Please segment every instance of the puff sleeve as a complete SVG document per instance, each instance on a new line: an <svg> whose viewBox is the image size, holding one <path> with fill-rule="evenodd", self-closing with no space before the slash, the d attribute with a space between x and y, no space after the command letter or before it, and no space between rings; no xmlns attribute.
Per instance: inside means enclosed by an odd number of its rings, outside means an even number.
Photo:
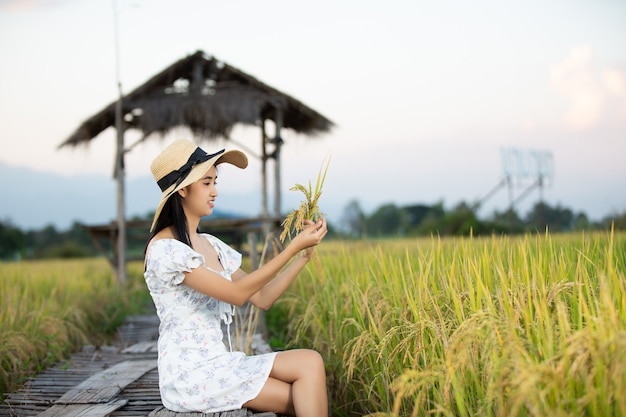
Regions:
<svg viewBox="0 0 626 417"><path fill-rule="evenodd" d="M196 252L186 244L174 239L161 239L152 243L146 255L146 269L144 275L147 283L151 290L161 287L171 288L181 284L185 278L184 273L189 272L204 263L202 255Z"/></svg>

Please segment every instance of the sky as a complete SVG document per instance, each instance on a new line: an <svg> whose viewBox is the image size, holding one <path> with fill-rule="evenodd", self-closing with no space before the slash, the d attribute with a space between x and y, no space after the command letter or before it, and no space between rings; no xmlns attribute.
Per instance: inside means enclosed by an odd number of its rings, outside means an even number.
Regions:
<svg viewBox="0 0 626 417"><path fill-rule="evenodd" d="M331 132L312 138L285 131L281 172L282 212L292 209L301 196L288 188L315 180L326 157L331 159L320 205L331 221L340 222L345 205L356 199L367 214L384 204L443 204L448 210L461 202L483 201L478 215L484 217L506 209L511 201L522 215L540 200L586 214L593 220L626 211L626 2L615 0L522 1L320 0L308 3L283 0L251 1L129 0L0 0L0 165L56 180L43 191L36 182L20 182L26 175L10 175L0 180L0 218L28 228L50 223L65 227L69 220L105 222L115 218L115 189L112 174L115 132L109 128L84 148L57 148L85 120L116 99L118 79L126 93L181 58L199 49L298 99L336 123ZM260 194L259 129L239 126L231 135L235 142L202 144L207 151L223 147L244 149L252 159L246 171L226 170L221 175L217 207L254 215L259 207L228 196ZM127 180L152 189L129 189L128 215L143 214L155 208L161 193L151 181L150 162L169 141L191 135L184 128L164 138L155 137L126 154ZM45 208L51 201L29 198L58 187L78 188L64 206L64 217ZM106 210L97 211L90 195L108 193ZM506 173L511 174L511 188L496 188ZM539 173L543 174L543 188L531 188ZM125 143L132 144L139 134L128 131ZM89 188L109 184L100 192Z"/></svg>

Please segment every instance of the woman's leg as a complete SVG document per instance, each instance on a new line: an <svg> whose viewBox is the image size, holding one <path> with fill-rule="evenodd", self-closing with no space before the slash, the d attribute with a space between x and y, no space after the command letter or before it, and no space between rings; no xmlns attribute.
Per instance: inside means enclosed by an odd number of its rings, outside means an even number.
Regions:
<svg viewBox="0 0 626 417"><path fill-rule="evenodd" d="M295 415L295 411L293 405L293 400L291 396L292 385L283 381L277 379L270 376L258 396L254 399L244 404L245 407L262 412L274 412L286 415Z"/></svg>
<svg viewBox="0 0 626 417"><path fill-rule="evenodd" d="M278 352L269 379L257 397L244 405L247 407L264 411L271 411L288 414L294 414L298 417L314 416L319 417L328 417L328 404L326 386L326 375L322 358L316 351L305 349L298 349Z"/></svg>

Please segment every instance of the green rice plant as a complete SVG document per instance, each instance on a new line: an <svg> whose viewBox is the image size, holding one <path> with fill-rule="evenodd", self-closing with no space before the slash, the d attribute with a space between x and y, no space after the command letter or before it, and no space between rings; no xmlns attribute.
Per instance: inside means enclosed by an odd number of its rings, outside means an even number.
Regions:
<svg viewBox="0 0 626 417"><path fill-rule="evenodd" d="M334 414L338 416L368 415L389 416L571 416L626 416L626 276L626 233L600 233L576 235L553 235L547 234L516 237L403 239L379 241L345 242L332 241L320 247L324 280L320 280L316 270L295 282L278 304L293 317L289 325L290 346L308 346L319 350L325 358Z"/></svg>
<svg viewBox="0 0 626 417"><path fill-rule="evenodd" d="M143 280L141 263L129 264L130 283L118 286L110 267L104 259L82 259L78 260L58 260L0 263L0 393L12 391L27 378L54 364L87 343L96 344L106 343L127 314L142 311L150 299Z"/></svg>
<svg viewBox="0 0 626 417"><path fill-rule="evenodd" d="M303 192L304 198L297 209L293 209L285 218L282 224L283 230L280 235L280 241L284 242L287 237L291 238L303 229L305 219L315 221L321 217L322 213L318 205L319 198L321 197L323 186L331 159L330 156L326 159L326 165L321 167L316 180L315 188L313 188L309 180L308 187L298 183L289 189L295 191Z"/></svg>
<svg viewBox="0 0 626 417"><path fill-rule="evenodd" d="M244 306L236 308L233 321L234 327L235 345L237 349L242 351L249 355L257 353L253 344L255 335L264 329L260 328L265 319L263 310L249 303ZM264 265L268 259L276 255L280 247L280 243L274 234L271 233L267 235L261 251L261 256L259 262L259 266ZM251 268L250 262L250 258L245 258L243 262L245 263L244 268L247 269ZM249 248L249 250L257 250L257 248Z"/></svg>

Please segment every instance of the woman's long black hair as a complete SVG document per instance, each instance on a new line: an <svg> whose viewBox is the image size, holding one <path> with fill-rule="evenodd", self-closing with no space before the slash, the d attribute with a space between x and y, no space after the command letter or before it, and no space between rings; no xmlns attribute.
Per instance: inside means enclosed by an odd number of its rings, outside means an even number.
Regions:
<svg viewBox="0 0 626 417"><path fill-rule="evenodd" d="M172 226L173 232L175 238L191 247L191 243L189 234L187 220L182 205L182 201L178 192L176 192L170 196L164 205L153 230L149 236L148 241L149 243L157 233L166 228ZM144 253L144 256L147 251L147 244Z"/></svg>

